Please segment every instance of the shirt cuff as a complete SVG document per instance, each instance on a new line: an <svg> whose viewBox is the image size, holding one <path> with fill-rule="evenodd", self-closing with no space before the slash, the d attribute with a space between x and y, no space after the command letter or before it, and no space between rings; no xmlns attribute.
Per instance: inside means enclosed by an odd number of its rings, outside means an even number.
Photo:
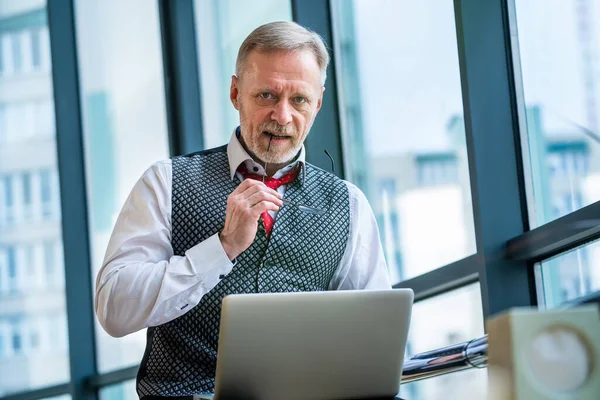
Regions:
<svg viewBox="0 0 600 400"><path fill-rule="evenodd" d="M228 274L237 263L237 259L230 261L224 249L217 233L200 243L189 249L185 254L195 272L200 278L203 285L207 290L211 290L215 286Z"/></svg>

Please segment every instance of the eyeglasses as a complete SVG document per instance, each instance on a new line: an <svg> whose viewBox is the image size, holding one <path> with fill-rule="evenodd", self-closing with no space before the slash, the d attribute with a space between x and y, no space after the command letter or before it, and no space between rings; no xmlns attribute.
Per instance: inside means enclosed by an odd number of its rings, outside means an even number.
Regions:
<svg viewBox="0 0 600 400"><path fill-rule="evenodd" d="M310 206L309 205L294 203L286 199L281 198L282 204L293 206L297 208L301 211L308 214L319 215L325 214L327 211L323 209ZM265 182L266 172L268 163L267 161L270 150L271 142L274 136L271 136L268 146L266 155L265 156L265 174L263 177L263 183ZM332 157L327 150L324 150L326 155L331 159L332 173L335 173L335 168L334 161Z"/></svg>

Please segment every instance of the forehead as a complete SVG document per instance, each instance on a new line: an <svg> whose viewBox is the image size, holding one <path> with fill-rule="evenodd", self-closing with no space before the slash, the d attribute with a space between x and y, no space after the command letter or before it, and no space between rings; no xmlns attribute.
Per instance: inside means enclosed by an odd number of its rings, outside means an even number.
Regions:
<svg viewBox="0 0 600 400"><path fill-rule="evenodd" d="M268 52L252 51L245 63L243 75L243 80L251 85L283 86L283 88L300 87L307 89L313 87L316 89L320 89L321 72L315 56L310 50L305 49L292 52L282 51L272 51Z"/></svg>

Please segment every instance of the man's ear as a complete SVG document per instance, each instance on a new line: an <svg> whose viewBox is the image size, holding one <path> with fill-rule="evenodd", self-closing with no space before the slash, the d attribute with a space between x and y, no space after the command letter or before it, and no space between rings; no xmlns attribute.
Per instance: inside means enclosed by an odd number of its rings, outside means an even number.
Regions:
<svg viewBox="0 0 600 400"><path fill-rule="evenodd" d="M317 104L317 112L321 109L323 97L325 89L324 85L321 89L321 91Z"/></svg>
<svg viewBox="0 0 600 400"><path fill-rule="evenodd" d="M239 78L234 75L232 77L230 89L230 99L235 109L239 111L238 97L239 93Z"/></svg>

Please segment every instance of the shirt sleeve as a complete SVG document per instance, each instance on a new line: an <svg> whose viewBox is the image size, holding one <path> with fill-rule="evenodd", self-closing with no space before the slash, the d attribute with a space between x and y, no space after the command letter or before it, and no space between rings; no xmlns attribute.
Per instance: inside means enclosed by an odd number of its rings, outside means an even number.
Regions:
<svg viewBox="0 0 600 400"><path fill-rule="evenodd" d="M171 197L172 163L168 160L156 163L148 169L134 186L119 215L109 242L103 264L96 278L95 311L101 325L110 336L120 337L147 327L161 325L182 315L198 304L203 295L213 289L223 276L230 272L234 264L228 259L217 234L189 249L184 256L174 256L171 242Z"/></svg>
<svg viewBox="0 0 600 400"><path fill-rule="evenodd" d="M391 289L390 279L386 262L384 256L376 220L370 204L360 189L351 183L346 182L349 191L350 211L350 228L349 237L346 249L339 266L330 284L330 289L335 290L368 289Z"/></svg>

